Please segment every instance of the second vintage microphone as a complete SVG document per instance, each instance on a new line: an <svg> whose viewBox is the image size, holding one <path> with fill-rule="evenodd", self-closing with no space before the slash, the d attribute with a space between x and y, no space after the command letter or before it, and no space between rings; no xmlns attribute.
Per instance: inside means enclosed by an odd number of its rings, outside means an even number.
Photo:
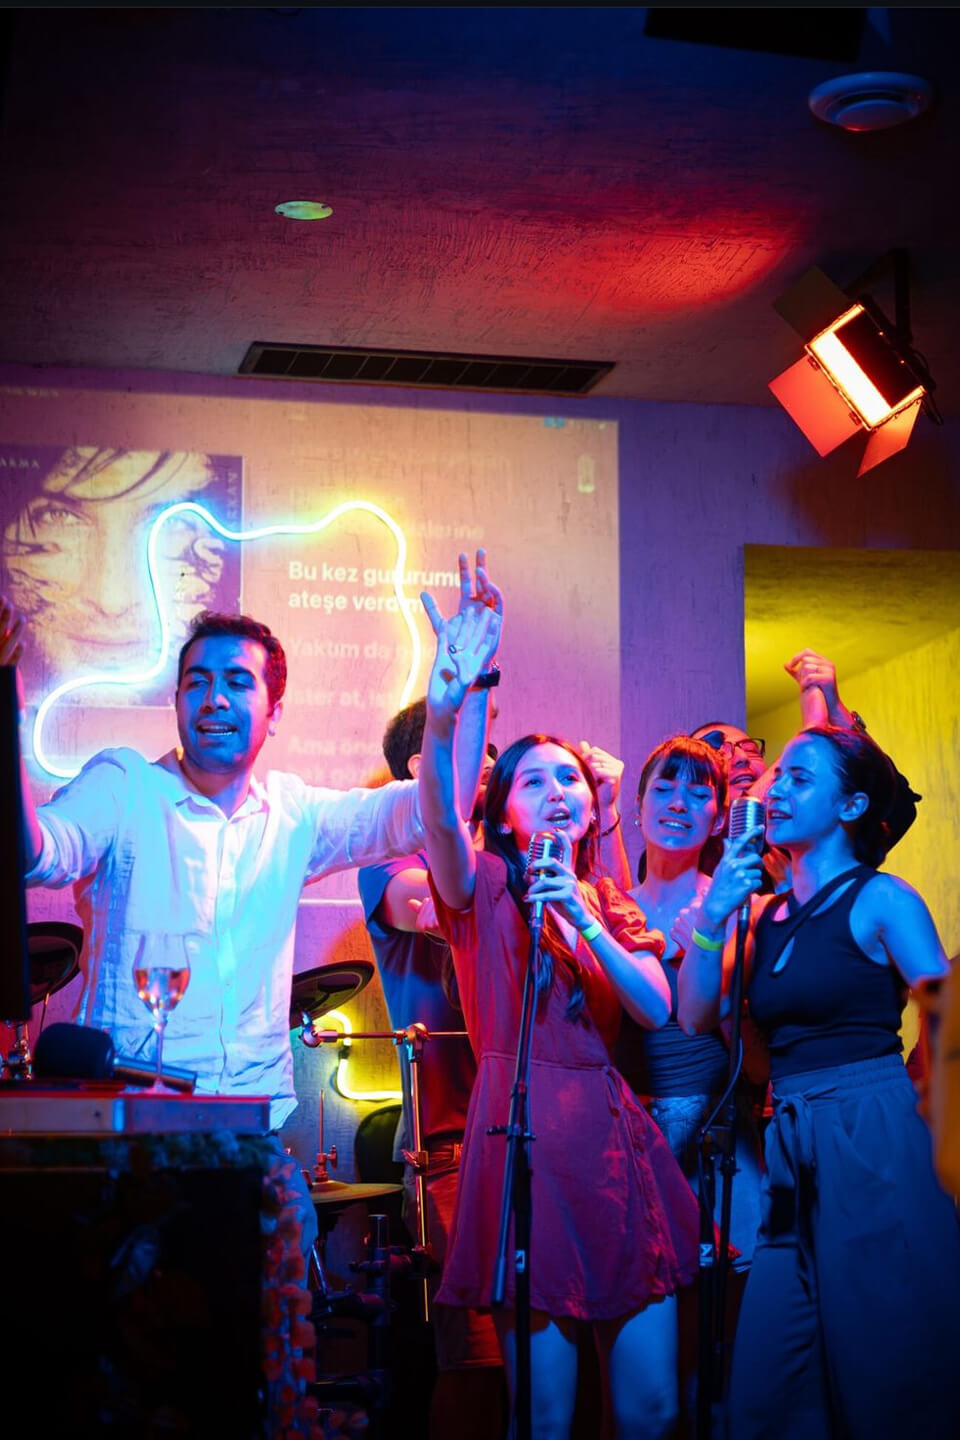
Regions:
<svg viewBox="0 0 960 1440"><path fill-rule="evenodd" d="M763 801L751 796L740 796L731 801L728 832L729 838L733 842L755 827L765 825L765 806ZM739 907L739 917L745 926L749 921L750 903L749 896ZM753 847L756 853L761 853L763 848L763 836L759 835Z"/></svg>

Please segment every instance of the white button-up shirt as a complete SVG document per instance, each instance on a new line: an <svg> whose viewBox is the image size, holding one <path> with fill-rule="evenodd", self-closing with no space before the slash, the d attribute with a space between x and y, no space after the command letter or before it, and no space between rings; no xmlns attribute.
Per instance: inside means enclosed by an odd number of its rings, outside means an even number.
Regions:
<svg viewBox="0 0 960 1440"><path fill-rule="evenodd" d="M173 752L153 764L131 749L115 749L97 754L74 779L38 811L44 848L26 883L59 887L74 883L74 901L84 929L83 984L75 1020L110 1031L118 1055L146 1058L156 1053L151 1017L134 990L133 967L143 937L185 937L192 970L187 990L169 1019L164 1040L164 1061L196 1072L198 1092L271 1097L271 1125L277 1129L296 1108L289 1020L297 906L304 883L328 873L419 849L423 834L416 783L394 782L375 790L336 791L309 786L293 774L269 772L263 784L254 779L245 803L231 816L188 786Z"/></svg>

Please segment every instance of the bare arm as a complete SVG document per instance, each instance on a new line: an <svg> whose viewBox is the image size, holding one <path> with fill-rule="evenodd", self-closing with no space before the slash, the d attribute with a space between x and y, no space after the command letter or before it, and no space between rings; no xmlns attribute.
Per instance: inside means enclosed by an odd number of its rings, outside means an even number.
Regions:
<svg viewBox="0 0 960 1440"><path fill-rule="evenodd" d="M24 708L22 678L17 667L23 651L24 618L5 596L0 596L0 667L13 667L16 671L16 692L18 709L21 714ZM40 856L44 844L21 747L20 756L20 780L23 830L25 853L25 864L27 871L33 868Z"/></svg>
<svg viewBox="0 0 960 1440"><path fill-rule="evenodd" d="M605 926L597 921L586 905L573 868L568 838L562 835L563 858L552 857L538 866L544 871L530 886L526 898L532 902L541 899L556 913L591 938L585 938L624 1007L634 1020L643 1027L651 1029L664 1025L669 1018L672 1000L668 981L655 955L645 951L628 951L619 943Z"/></svg>
<svg viewBox="0 0 960 1440"><path fill-rule="evenodd" d="M693 944L687 949L678 974L678 1023L687 1034L700 1033L714 1029L728 1009L727 992L734 953L728 935L729 923L741 904L759 887L762 875L762 858L756 848L763 829L758 826L747 831L735 841L725 840L723 857L716 870L694 920Z"/></svg>
<svg viewBox="0 0 960 1440"><path fill-rule="evenodd" d="M827 723L840 728L855 728L854 714L848 709L839 696L835 664L811 649L804 649L785 663L784 668L796 681L800 689L801 713L804 728Z"/></svg>
<svg viewBox="0 0 960 1440"><path fill-rule="evenodd" d="M437 638L437 650L427 690L427 714L419 776L421 812L426 832L428 866L439 894L449 909L463 910L471 903L475 884L476 858L470 833L462 813L457 768L454 758L458 717L472 683L489 665L499 642L502 615L496 605L485 601L460 611L450 622L444 621L429 594L421 596Z"/></svg>
<svg viewBox="0 0 960 1440"><path fill-rule="evenodd" d="M455 749L455 760L459 791L460 814L469 821L475 802L487 749L490 718L492 689L470 689L467 694L459 717ZM476 591L474 595L467 556L459 555L460 603L456 619L462 622L469 613L481 606L492 610L499 619L498 637L483 663L485 671L491 668L502 631L503 601L498 587L491 582L486 567L486 551L479 548L476 558Z"/></svg>
<svg viewBox="0 0 960 1440"><path fill-rule="evenodd" d="M411 867L392 876L386 885L380 907L383 920L394 929L408 932L437 933L435 909L430 891L427 871L417 867Z"/></svg>
<svg viewBox="0 0 960 1440"><path fill-rule="evenodd" d="M647 1029L661 1028L669 1019L672 1002L668 981L659 962L654 955L646 951L626 951L605 928L596 938L587 942L611 983L625 1009L636 1022Z"/></svg>
<svg viewBox="0 0 960 1440"><path fill-rule="evenodd" d="M842 728L854 728L854 716L841 701L837 686L835 667L832 662L809 649L805 649L786 662L783 667L799 686L802 729L829 724ZM775 767L771 764L750 787L748 795L763 801L775 778Z"/></svg>
<svg viewBox="0 0 960 1440"><path fill-rule="evenodd" d="M873 960L892 963L923 1004L927 996L950 973L950 964L939 937L932 915L922 897L906 882L892 875L880 874L866 885L854 904L851 914L851 929L855 939Z"/></svg>

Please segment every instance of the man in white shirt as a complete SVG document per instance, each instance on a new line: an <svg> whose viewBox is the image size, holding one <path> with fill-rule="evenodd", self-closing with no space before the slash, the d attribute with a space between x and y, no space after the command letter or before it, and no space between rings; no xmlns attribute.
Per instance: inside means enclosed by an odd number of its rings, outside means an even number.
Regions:
<svg viewBox="0 0 960 1440"><path fill-rule="evenodd" d="M335 871L417 850L423 835L415 781L341 792L309 786L295 775L270 771L261 783L252 773L261 749L280 721L287 668L281 645L266 626L242 616L201 616L180 653L176 707L180 745L152 764L133 749L107 750L93 757L74 780L38 811L23 777L27 885L74 886L75 904L85 932L82 990L75 1019L111 1032L118 1054L144 1057L156 1053L152 1020L135 992L132 965L145 935L187 936L192 971L186 993L168 1020L163 1059L197 1073L197 1092L271 1097L271 1127L278 1130L296 1107L288 1015L297 907L303 884ZM486 574L481 550L474 589L466 556L460 556L460 606L456 620L462 642L491 662L499 641L502 601ZM0 664L16 664L22 650L23 618L0 596ZM476 775L482 762L484 733L476 734Z"/></svg>

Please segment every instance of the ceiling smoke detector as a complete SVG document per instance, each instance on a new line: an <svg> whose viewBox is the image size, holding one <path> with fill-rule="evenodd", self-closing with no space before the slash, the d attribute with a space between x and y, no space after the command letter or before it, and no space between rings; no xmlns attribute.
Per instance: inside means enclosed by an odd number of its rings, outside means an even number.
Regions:
<svg viewBox="0 0 960 1440"><path fill-rule="evenodd" d="M928 109L933 99L933 89L927 81L917 76L893 72L864 72L835 78L815 87L810 93L808 101L811 111L817 118L851 132L869 132L887 129L909 121Z"/></svg>

